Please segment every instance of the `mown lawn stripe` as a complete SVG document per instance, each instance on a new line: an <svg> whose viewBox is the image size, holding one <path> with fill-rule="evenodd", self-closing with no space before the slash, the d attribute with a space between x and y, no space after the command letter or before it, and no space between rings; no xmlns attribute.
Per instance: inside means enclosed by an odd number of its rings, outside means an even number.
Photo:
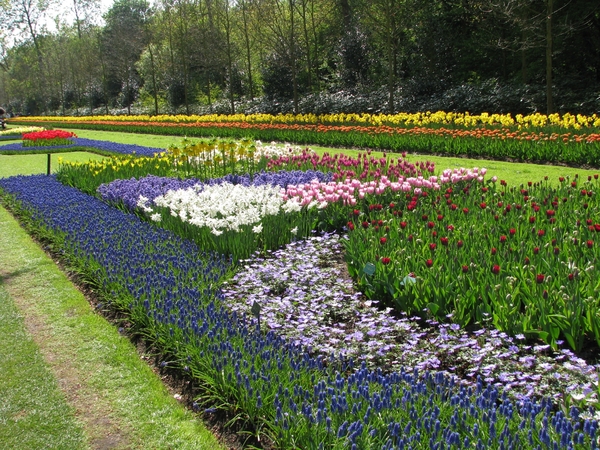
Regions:
<svg viewBox="0 0 600 450"><path fill-rule="evenodd" d="M11 303L3 299L13 299L17 312L7 313L9 318L21 313L24 317L24 326L32 333L33 340L21 339L13 344L16 349L20 344L39 347L43 360L30 350L23 352L24 361L11 361L6 357L2 357L3 374L12 371L11 381L2 381L2 392L12 389L8 383L16 383L30 372L30 365L47 363L50 369L39 370L39 380L33 377L31 386L23 392L35 396L36 389L53 391L41 383L54 384L54 396L31 409L45 415L47 411L58 409L63 420L71 419L65 426L69 433L50 422L38 420L32 433L42 437L57 434L59 438L66 439L65 435L74 434L72 444L18 446L4 445L2 439L9 443L21 443L23 432L15 421L0 421L0 448L86 448L81 429L73 417L81 420L90 448L215 449L220 447L216 439L203 424L173 398L160 379L145 362L140 359L134 346L103 318L94 312L84 296L50 258L32 240L4 208L0 208L0 272L2 279L3 309ZM18 409L17 400L3 395L2 409ZM3 327L10 326L10 321L2 319ZM57 382L62 389L63 397L56 390ZM65 405L64 394L72 408ZM7 351L3 344L1 354Z"/></svg>

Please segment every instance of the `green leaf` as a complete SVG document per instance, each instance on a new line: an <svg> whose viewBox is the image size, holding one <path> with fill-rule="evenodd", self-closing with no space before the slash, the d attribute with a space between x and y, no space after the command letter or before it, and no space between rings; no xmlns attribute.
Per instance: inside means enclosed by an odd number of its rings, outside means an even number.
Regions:
<svg viewBox="0 0 600 450"><path fill-rule="evenodd" d="M573 337L570 333L564 332L563 333L563 334L568 343L571 348L576 349L577 349L577 346Z"/></svg>
<svg viewBox="0 0 600 450"><path fill-rule="evenodd" d="M525 330L523 334L531 336L536 336L543 340L546 343L549 336L549 333L545 331L535 330Z"/></svg>
<svg viewBox="0 0 600 450"><path fill-rule="evenodd" d="M435 303L431 303L431 302L427 304L427 308L430 310L433 315L436 315L439 309L439 305Z"/></svg>

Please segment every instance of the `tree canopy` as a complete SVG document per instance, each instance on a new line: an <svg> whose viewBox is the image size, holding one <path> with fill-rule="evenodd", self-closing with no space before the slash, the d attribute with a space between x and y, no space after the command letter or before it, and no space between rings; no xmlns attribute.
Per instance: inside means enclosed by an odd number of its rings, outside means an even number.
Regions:
<svg viewBox="0 0 600 450"><path fill-rule="evenodd" d="M56 113L69 114L135 110L157 114L203 112L298 112L308 110L315 112L386 112L434 109L523 113L538 112L600 112L600 3L587 0L371 0L154 0L116 0L105 15L103 26L91 22L100 0L74 0L69 7L74 22L65 24L56 18L56 32L46 26L57 6L50 0L0 0L4 4L0 16L0 102L11 113L30 114Z"/></svg>

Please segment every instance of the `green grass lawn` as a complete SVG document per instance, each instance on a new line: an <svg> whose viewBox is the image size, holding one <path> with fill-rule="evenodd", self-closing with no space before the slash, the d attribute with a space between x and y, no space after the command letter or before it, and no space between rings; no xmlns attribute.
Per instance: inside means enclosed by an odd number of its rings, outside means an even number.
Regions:
<svg viewBox="0 0 600 450"><path fill-rule="evenodd" d="M7 211L0 206L0 342L0 449L52 449L102 448L131 449L217 449L222 447L199 419L173 398L158 375L139 356L133 344L112 325L94 311L84 296ZM10 165L0 159L0 176L44 172L43 163L25 156L10 156ZM96 155L82 154L75 157L85 159Z"/></svg>
<svg viewBox="0 0 600 450"><path fill-rule="evenodd" d="M4 449L36 449L47 448L82 449L88 447L83 427L75 415L75 410L67 401L64 394L60 389L56 378L45 361L38 347L26 328L22 314L4 285L9 277L19 277L18 273L0 272L0 334L2 338L0 349L0 397L0 447ZM7 228L6 213L2 209L0 225Z"/></svg>
<svg viewBox="0 0 600 450"><path fill-rule="evenodd" d="M0 155L0 177L7 177L17 175L30 175L47 173L47 154L15 155ZM102 156L86 152L70 152L72 153L51 154L51 172L55 172L58 167L58 159L61 158L66 161L81 162L87 161L93 159L102 159Z"/></svg>

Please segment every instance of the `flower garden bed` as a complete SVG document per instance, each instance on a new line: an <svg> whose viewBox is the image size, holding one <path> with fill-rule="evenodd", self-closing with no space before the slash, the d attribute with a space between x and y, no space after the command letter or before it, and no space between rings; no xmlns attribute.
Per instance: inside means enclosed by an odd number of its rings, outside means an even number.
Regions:
<svg viewBox="0 0 600 450"><path fill-rule="evenodd" d="M73 138L67 145L53 145L53 143L44 143L49 145L43 145L32 147L23 145L23 143L15 143L0 146L0 154L49 153L61 153L67 151L78 151L84 149L88 149L98 153L110 155L115 154L123 154L127 155L134 154L144 156L152 156L157 153L164 151L163 149L127 144L123 144L106 141L95 140L83 138Z"/></svg>
<svg viewBox="0 0 600 450"><path fill-rule="evenodd" d="M54 126L111 131L205 137L218 136L237 139L247 138L265 141L290 142L301 145L320 145L332 147L380 149L388 151L465 156L479 158L600 167L600 119L596 115L588 116L566 114L518 116L490 114L477 115L438 112L432 113L385 115L356 114L310 115L283 115L273 116L264 114L221 116L216 115L198 116L140 116L36 117L22 118L19 124L50 124Z"/></svg>
<svg viewBox="0 0 600 450"><path fill-rule="evenodd" d="M40 147L55 146L72 145L73 143L72 139L77 136L74 133L62 130L45 130L41 131L35 131L22 134L23 147Z"/></svg>
<svg viewBox="0 0 600 450"><path fill-rule="evenodd" d="M458 171L435 175L435 168L426 164L417 169L386 158L376 166L370 156L357 161L334 158L315 163L314 182L285 171L275 182L268 170L298 167L301 151L291 155L263 155L255 162L242 162L248 148L222 148L209 158L174 151L139 159L139 172L154 170L153 177L131 179L131 157L115 157L113 162L63 167L58 178L95 195L90 196L51 177L16 177L0 181L5 201L59 247L74 265L93 281L109 306L127 313L136 331L159 346L172 363L205 387L197 402L200 409L232 411L248 431L279 448L538 448L596 448L598 427L593 406L597 401L597 368L575 355L557 312L545 313L558 328L545 328L514 313L502 316L503 299L510 294L527 311L529 301L546 309L560 303L560 295L588 297L594 290L596 247L586 245L596 231L598 211L595 180L564 180L558 189L536 184L522 190L504 188L500 181L485 183L485 171ZM232 217L182 206L184 197L174 197L172 203L160 203L170 189L192 199L203 193L211 194L200 203L224 202L223 192L213 195L210 187L261 185L259 179L278 186L282 206L289 202L289 210L256 213L255 220L244 225L235 245L248 241L257 253L240 255L222 245L219 253L206 252L209 240L233 241L193 215L232 223ZM589 343L595 340L594 316L586 313L578 337ZM449 300L470 291L476 298L461 310ZM347 183L340 173L349 170L349 163L359 178ZM450 283L471 279L469 291ZM286 238L268 243L266 232ZM510 322L518 328L498 331ZM478 249L469 241L480 237ZM264 158L280 162L272 167Z"/></svg>
<svg viewBox="0 0 600 450"><path fill-rule="evenodd" d="M21 139L21 135L19 134L8 134L6 135L0 135L0 141L16 140Z"/></svg>

